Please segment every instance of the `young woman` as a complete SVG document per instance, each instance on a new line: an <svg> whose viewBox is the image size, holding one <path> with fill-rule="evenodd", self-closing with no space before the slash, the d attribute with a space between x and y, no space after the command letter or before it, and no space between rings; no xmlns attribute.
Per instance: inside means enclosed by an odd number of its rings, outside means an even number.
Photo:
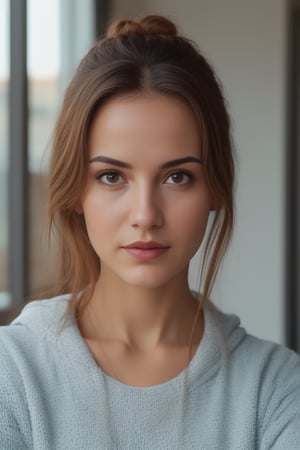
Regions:
<svg viewBox="0 0 300 450"><path fill-rule="evenodd" d="M148 16L138 21L117 20L109 29L105 38L95 44L82 61L67 91L56 128L50 171L49 223L55 227L61 253L61 286L59 295L50 299L30 302L13 322L0 330L0 449L11 450L172 449L300 449L300 358L284 347L248 336L237 317L223 314L209 300L212 284L232 232L234 170L229 120L221 90L211 67L191 42L177 34L176 26L164 17ZM188 280L190 260L201 245L203 250L201 295L190 291Z"/></svg>

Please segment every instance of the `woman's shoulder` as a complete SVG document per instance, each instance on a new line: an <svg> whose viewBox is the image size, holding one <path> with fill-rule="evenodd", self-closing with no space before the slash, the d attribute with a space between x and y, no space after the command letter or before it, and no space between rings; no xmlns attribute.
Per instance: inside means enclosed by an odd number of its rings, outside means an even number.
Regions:
<svg viewBox="0 0 300 450"><path fill-rule="evenodd" d="M270 361L274 360L278 361L282 359L290 358L297 363L300 362L300 355L298 354L281 343L277 343L272 341L255 336L247 331L243 326L240 319L237 315L224 312L219 308L211 303L207 307L206 319L209 321L209 327L213 329L212 334L219 334L219 341L222 340L226 343L227 348L231 356L243 354L250 360L252 355L258 363L258 357L263 358L267 357Z"/></svg>
<svg viewBox="0 0 300 450"><path fill-rule="evenodd" d="M231 374L245 382L256 384L262 395L266 397L280 398L280 392L283 396L288 395L292 392L297 392L297 401L300 408L300 358L299 354L292 350L281 344L257 337L249 333L242 327L240 319L236 315L228 314L216 309L214 314L216 325L216 330L221 329L221 334L219 338L224 340L228 358L228 368Z"/></svg>
<svg viewBox="0 0 300 450"><path fill-rule="evenodd" d="M252 405L255 410L256 419L259 426L258 432L259 436L260 448L299 448L300 436L300 356L294 351L281 344L256 337L248 333L242 326L240 320L236 315L227 314L215 308L209 316L213 323L211 337L218 340L220 347L225 351L221 352L224 357L220 372L226 380L227 402L229 397L238 410L248 408Z"/></svg>
<svg viewBox="0 0 300 450"><path fill-rule="evenodd" d="M0 326L0 351L1 367L4 360L12 360L16 361L18 358L27 357L34 353L34 349L48 341L55 340L56 334L56 330L65 311L66 311L69 295L62 295L56 297L40 300L35 300L25 305L19 315L8 325Z"/></svg>
<svg viewBox="0 0 300 450"><path fill-rule="evenodd" d="M210 305L209 311L206 315L208 323L210 338L218 341L218 345L224 357L224 361L227 361L229 370L235 372L245 379L249 377L253 380L256 376L257 380L260 385L276 383L282 385L288 383L292 384L295 383L300 387L300 358L299 354L292 350L281 344L257 337L247 332L236 315L225 313L213 305Z"/></svg>
<svg viewBox="0 0 300 450"><path fill-rule="evenodd" d="M53 320L65 311L68 301L70 297L70 294L64 294L49 298L32 300L24 305L19 313L9 324L4 326L0 326L0 332L3 333L13 329L16 330L16 326L27 327L25 328L35 330L37 331L41 329L41 327L36 327L39 321L44 329L46 324L54 321Z"/></svg>
<svg viewBox="0 0 300 450"><path fill-rule="evenodd" d="M57 347L54 342L55 327L66 308L68 296L61 296L48 299L32 301L24 306L19 315L8 325L0 327L0 426L2 439L18 448L32 448L31 433L31 412L37 405L41 398L43 402L47 402L49 389L53 384L54 374L57 375L57 368L55 364L57 356Z"/></svg>

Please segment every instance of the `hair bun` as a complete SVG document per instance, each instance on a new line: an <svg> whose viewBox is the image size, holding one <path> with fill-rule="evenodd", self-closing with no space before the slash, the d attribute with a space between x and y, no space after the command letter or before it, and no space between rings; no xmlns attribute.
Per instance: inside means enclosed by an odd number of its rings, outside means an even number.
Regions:
<svg viewBox="0 0 300 450"><path fill-rule="evenodd" d="M144 30L145 34L154 34L164 36L177 36L177 29L174 23L168 19L162 16L156 15L149 15L140 19L139 23L140 23Z"/></svg>
<svg viewBox="0 0 300 450"><path fill-rule="evenodd" d="M156 15L148 15L135 21L128 19L120 19L113 22L109 27L106 34L106 38L115 38L119 36L132 34L147 35L172 36L177 36L177 29L174 23L168 19L162 16Z"/></svg>

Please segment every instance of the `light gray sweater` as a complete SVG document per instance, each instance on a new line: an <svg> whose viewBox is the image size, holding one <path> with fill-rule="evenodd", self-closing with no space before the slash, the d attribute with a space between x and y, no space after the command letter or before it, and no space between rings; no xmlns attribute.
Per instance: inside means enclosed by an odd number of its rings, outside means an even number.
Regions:
<svg viewBox="0 0 300 450"><path fill-rule="evenodd" d="M57 336L56 329L60 318L66 307L69 295L29 303L18 317L8 326L0 327L0 450L99 450L104 449L139 450L173 450L177 448L178 423L178 408L183 373L162 384L150 387L135 387L126 385L106 375L96 363L81 336L75 320L71 318L66 328ZM286 348L250 336L241 328L238 317L217 312L216 318L210 309L206 306L204 336L190 364L188 386L183 425L183 449L228 450L269 449L300 450L300 357ZM227 363L224 349L224 341L228 347Z"/></svg>

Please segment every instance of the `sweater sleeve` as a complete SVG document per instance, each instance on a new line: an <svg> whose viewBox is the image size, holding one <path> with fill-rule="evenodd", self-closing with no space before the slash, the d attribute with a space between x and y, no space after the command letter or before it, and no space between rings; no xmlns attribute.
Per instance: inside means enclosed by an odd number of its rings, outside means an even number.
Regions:
<svg viewBox="0 0 300 450"><path fill-rule="evenodd" d="M300 357L291 351L285 351L284 358L279 354L274 354L276 368L271 378L268 391L268 395L265 396L265 406L261 445L258 447L262 450L298 450L300 447Z"/></svg>
<svg viewBox="0 0 300 450"><path fill-rule="evenodd" d="M26 439L25 432L30 426L28 419L28 408L25 399L24 392L25 390L15 361L10 356L15 350L11 342L11 352L7 344L7 338L6 334L2 329L0 333L0 450L27 450L29 440Z"/></svg>
<svg viewBox="0 0 300 450"><path fill-rule="evenodd" d="M26 450L27 448L24 441L20 431L17 423L14 417L9 410L1 404L0 405L0 450Z"/></svg>

